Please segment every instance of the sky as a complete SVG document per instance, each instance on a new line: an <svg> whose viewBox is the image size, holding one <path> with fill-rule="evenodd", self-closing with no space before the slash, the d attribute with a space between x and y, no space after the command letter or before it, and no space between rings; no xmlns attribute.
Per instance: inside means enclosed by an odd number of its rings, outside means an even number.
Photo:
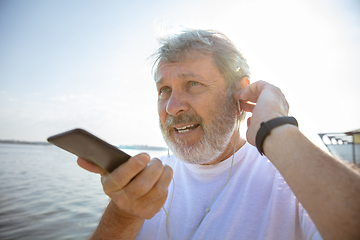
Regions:
<svg viewBox="0 0 360 240"><path fill-rule="evenodd" d="M251 81L265 80L279 87L285 95L290 105L290 115L297 117L301 131L319 147L324 147L317 133L350 131L360 128L360 66L360 2L355 0L250 0L224 0L220 1L202 0L169 1L165 0L141 1L91 1L0 0L0 139L32 141L45 141L49 136L78 127L83 128L113 144L165 146L158 126L157 103L157 94L151 71L153 61L149 57L158 47L157 37L178 32L185 28L215 29L224 33L238 46L247 60L251 70ZM245 135L246 127L245 123L241 127L241 133Z"/></svg>

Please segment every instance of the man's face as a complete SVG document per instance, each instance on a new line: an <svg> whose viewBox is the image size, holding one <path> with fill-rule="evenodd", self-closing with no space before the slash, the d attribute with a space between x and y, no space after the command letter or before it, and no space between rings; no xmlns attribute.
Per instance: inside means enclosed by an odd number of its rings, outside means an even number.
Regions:
<svg viewBox="0 0 360 240"><path fill-rule="evenodd" d="M194 60L193 58L180 62L172 63L160 62L157 73L156 83L158 92L158 110L160 122L160 126L165 140L172 151L177 157L186 162L200 164L209 164L214 162L224 151L228 145L236 125L236 105L234 100L232 94L227 91L225 80L210 56L200 56Z"/></svg>

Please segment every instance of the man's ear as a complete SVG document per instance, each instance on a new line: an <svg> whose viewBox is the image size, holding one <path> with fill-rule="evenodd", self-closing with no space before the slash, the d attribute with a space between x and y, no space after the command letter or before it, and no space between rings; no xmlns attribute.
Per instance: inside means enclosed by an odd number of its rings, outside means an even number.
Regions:
<svg viewBox="0 0 360 240"><path fill-rule="evenodd" d="M238 91L247 87L250 83L250 81L248 77L244 77L242 78L237 82L236 87L236 91ZM246 117L246 112L239 109L241 111L237 111L237 115L240 116L240 121L243 121ZM239 106L238 106L239 108L241 107ZM239 100L238 103L239 105Z"/></svg>
<svg viewBox="0 0 360 240"><path fill-rule="evenodd" d="M236 89L237 91L245 88L250 84L250 81L248 77L244 77L240 79L238 83L237 85L236 83Z"/></svg>

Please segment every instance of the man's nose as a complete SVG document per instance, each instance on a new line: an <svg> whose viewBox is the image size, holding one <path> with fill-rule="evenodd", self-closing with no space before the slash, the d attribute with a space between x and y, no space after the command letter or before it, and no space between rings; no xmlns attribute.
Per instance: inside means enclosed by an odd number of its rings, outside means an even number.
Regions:
<svg viewBox="0 0 360 240"><path fill-rule="evenodd" d="M185 112L189 109L189 105L185 97L180 93L175 92L173 91L167 103L166 110L166 112L170 115L175 116L181 113Z"/></svg>

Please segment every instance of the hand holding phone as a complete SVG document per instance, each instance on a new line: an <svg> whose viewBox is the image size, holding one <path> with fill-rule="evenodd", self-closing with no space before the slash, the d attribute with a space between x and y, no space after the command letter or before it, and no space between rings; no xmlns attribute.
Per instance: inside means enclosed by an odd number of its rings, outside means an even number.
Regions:
<svg viewBox="0 0 360 240"><path fill-rule="evenodd" d="M49 142L89 162L94 163L112 174L102 174L101 181L105 194L109 196L112 200L109 205L113 210L116 205L117 220L125 217L127 220L129 216L140 219L141 225L144 219L150 219L159 211L166 201L168 193L167 189L172 179L173 173L172 169L168 166L164 166L159 159L154 159L150 161L150 156L146 154L140 154L132 158L124 152L82 129L76 129L47 138Z"/></svg>
<svg viewBox="0 0 360 240"><path fill-rule="evenodd" d="M90 133L82 129L77 128L72 130L49 137L47 141L69 152L74 154L80 158L84 159L90 162L95 164L108 172L112 172L116 168L128 160L131 157L116 147L110 144Z"/></svg>

